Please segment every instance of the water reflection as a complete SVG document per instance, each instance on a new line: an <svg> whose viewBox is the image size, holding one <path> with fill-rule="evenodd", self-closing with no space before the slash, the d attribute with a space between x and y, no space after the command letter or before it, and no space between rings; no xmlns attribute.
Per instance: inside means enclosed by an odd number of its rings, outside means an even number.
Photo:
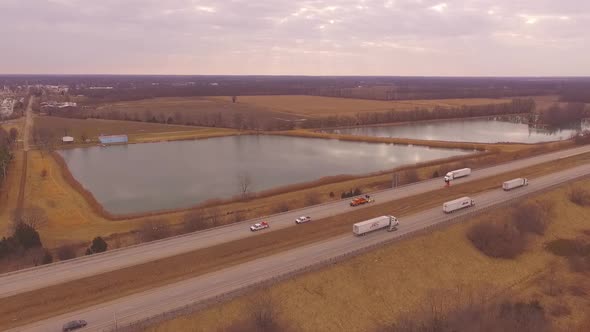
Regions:
<svg viewBox="0 0 590 332"><path fill-rule="evenodd" d="M94 194L97 200L111 213L130 213L186 207L214 198L229 198L239 193L238 174L246 173L252 178L252 190L258 191L291 184L315 180L327 176L342 174L361 174L394 168L401 165L421 162L465 154L473 151L369 143L277 136L236 136L203 140L154 143L120 146L81 148L60 151L75 178Z"/></svg>

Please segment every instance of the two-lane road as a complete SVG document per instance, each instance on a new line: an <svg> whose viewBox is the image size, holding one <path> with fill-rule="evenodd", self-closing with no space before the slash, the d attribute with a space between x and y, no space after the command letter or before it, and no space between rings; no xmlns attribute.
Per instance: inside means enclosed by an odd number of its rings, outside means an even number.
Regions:
<svg viewBox="0 0 590 332"><path fill-rule="evenodd" d="M249 225L260 220L256 219L180 236L85 257L5 274L0 276L0 298L73 280L155 260L255 235L249 229ZM590 152L590 146L584 146L506 163L499 165L474 171L469 177L455 180L454 184L472 181L499 174L532 166L544 162L561 159L579 154ZM319 219L349 212L352 208L348 205L350 200L340 200L263 218L271 224L270 231L287 227L295 226L294 219L303 215L308 215L315 219ZM406 186L385 190L371 194L377 204L423 193L441 188L444 184L442 180L438 178ZM364 208L360 206L353 209Z"/></svg>
<svg viewBox="0 0 590 332"><path fill-rule="evenodd" d="M401 219L398 231L392 233L381 230L359 237L350 234L341 236L252 261L173 284L136 294L84 309L75 311L12 330L13 331L58 331L65 322L75 319L86 319L90 325L82 331L101 331L112 330L115 326L115 318L118 326L123 326L133 322L194 303L216 298L225 294L252 286L276 277L287 276L313 265L332 261L351 253L385 243L424 229L504 203L590 175L590 165L584 165L538 178L525 187L506 192L500 189L490 191L474 196L477 206L446 215L439 206Z"/></svg>

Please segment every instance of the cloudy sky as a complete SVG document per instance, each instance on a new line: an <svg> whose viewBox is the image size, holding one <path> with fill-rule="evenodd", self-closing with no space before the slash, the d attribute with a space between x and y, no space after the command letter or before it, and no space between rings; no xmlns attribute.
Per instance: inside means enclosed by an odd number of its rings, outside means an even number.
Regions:
<svg viewBox="0 0 590 332"><path fill-rule="evenodd" d="M420 75L484 76L533 76L552 75L577 76L590 75L590 0L479 0L467 1L445 0L317 0L307 1L285 0L0 0L0 73L51 73L176 74Z"/></svg>

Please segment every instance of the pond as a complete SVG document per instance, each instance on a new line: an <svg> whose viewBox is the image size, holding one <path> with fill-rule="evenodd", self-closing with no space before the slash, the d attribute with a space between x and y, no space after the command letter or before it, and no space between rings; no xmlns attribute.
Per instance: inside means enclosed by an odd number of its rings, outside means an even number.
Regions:
<svg viewBox="0 0 590 332"><path fill-rule="evenodd" d="M240 194L240 179L246 176L250 179L252 192L293 184L316 180L328 176L344 174L356 175L390 169L403 165L467 154L473 151L375 143L349 142L334 140L264 135L248 135L214 138L191 141L180 141L69 149L59 151L74 177L110 212L116 214L135 213L189 207L213 198L229 198Z"/></svg>
<svg viewBox="0 0 590 332"><path fill-rule="evenodd" d="M352 128L329 130L324 132L362 136L388 137L430 140L487 143L511 142L518 143L536 143L568 139L579 130L589 128L587 121L581 124L551 130L530 127L518 118L489 118L467 119L435 121L382 126Z"/></svg>

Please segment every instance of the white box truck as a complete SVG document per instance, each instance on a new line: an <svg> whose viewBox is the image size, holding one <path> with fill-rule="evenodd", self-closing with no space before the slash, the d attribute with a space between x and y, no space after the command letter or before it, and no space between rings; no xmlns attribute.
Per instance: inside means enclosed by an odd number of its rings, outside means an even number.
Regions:
<svg viewBox="0 0 590 332"><path fill-rule="evenodd" d="M443 206L443 210L445 213L449 213L465 208L470 207L475 205L475 204L474 200L469 197L463 197L444 203Z"/></svg>
<svg viewBox="0 0 590 332"><path fill-rule="evenodd" d="M374 218L368 220L353 224L353 233L358 236L363 235L370 232L388 227L388 231L392 231L396 230L399 223L398 219L393 216L382 216Z"/></svg>
<svg viewBox="0 0 590 332"><path fill-rule="evenodd" d="M516 188L528 185L528 179L526 178L517 178L515 179L514 179L504 182L502 186L503 190L508 191L513 189Z"/></svg>
<svg viewBox="0 0 590 332"><path fill-rule="evenodd" d="M470 175L471 171L471 169L469 168L465 168L461 169L455 170L449 172L445 175L444 180L448 182L457 178L464 177Z"/></svg>

